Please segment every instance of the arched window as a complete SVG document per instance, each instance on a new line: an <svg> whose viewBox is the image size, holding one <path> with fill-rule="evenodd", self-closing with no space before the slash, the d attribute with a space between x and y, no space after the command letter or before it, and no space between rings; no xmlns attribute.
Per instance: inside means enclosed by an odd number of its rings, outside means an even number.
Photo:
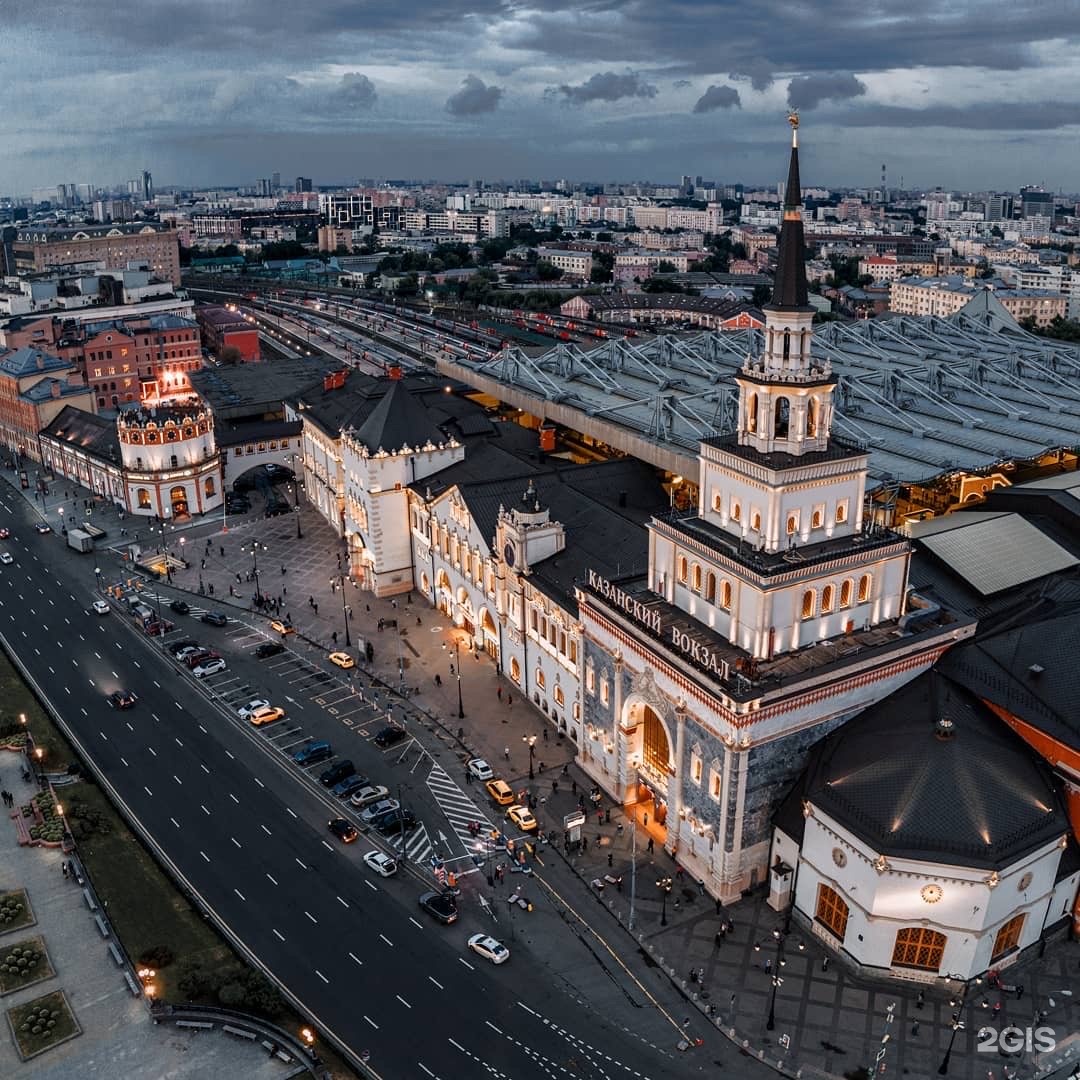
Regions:
<svg viewBox="0 0 1080 1080"><path fill-rule="evenodd" d="M804 592L802 600L801 615L802 619L808 619L814 616L815 610L815 595L814 590L809 589Z"/></svg>
<svg viewBox="0 0 1080 1080"><path fill-rule="evenodd" d="M716 596L716 574L710 571L706 577L706 582L705 599L710 602L715 602Z"/></svg>
<svg viewBox="0 0 1080 1080"><path fill-rule="evenodd" d="M837 503L836 507L835 518L836 523L844 523L847 521L848 511L848 505L846 500Z"/></svg>
<svg viewBox="0 0 1080 1080"><path fill-rule="evenodd" d="M790 356L790 331L785 329L783 333L783 339L782 352L784 361L788 360Z"/></svg>
<svg viewBox="0 0 1080 1080"><path fill-rule="evenodd" d="M836 891L823 883L818 885L818 891L815 920L823 926L842 943L844 941L849 914L848 906Z"/></svg>
<svg viewBox="0 0 1080 1080"><path fill-rule="evenodd" d="M712 507L715 512L720 512L722 508L722 497L721 492L713 491Z"/></svg>
<svg viewBox="0 0 1080 1080"><path fill-rule="evenodd" d="M786 532L789 537L796 533L798 526L798 517L794 514L789 514L787 518L786 527Z"/></svg>
<svg viewBox="0 0 1080 1080"><path fill-rule="evenodd" d="M546 678L542 669L538 667L535 672L535 682L538 687L542 689L546 688Z"/></svg>
<svg viewBox="0 0 1080 1080"><path fill-rule="evenodd" d="M753 433L757 431L758 403L758 399L756 393L752 393L748 396L747 403L747 415L746 420L748 432Z"/></svg>
<svg viewBox="0 0 1080 1080"><path fill-rule="evenodd" d="M741 520L741 505L739 501L733 499L731 506L731 519L737 522Z"/></svg>
<svg viewBox="0 0 1080 1080"><path fill-rule="evenodd" d="M699 564L695 563L692 568L692 586L695 591L700 591L702 582L702 570Z"/></svg>
<svg viewBox="0 0 1080 1080"><path fill-rule="evenodd" d="M721 586L721 607L725 610L730 610L732 601L732 587L730 581L724 580Z"/></svg>
<svg viewBox="0 0 1080 1080"><path fill-rule="evenodd" d="M871 591L871 574L865 574L859 579L858 592L858 602L862 603L869 600Z"/></svg>
<svg viewBox="0 0 1080 1080"><path fill-rule="evenodd" d="M176 469L178 466L178 456L174 454L175 455L170 455L171 467Z"/></svg>
<svg viewBox="0 0 1080 1080"><path fill-rule="evenodd" d="M521 678L521 673L519 661L515 658L511 658L510 671L510 677L515 683L520 684Z"/></svg>
<svg viewBox="0 0 1080 1080"><path fill-rule="evenodd" d="M752 531L760 532L761 526L761 517L760 513L755 511L752 516L751 525Z"/></svg>
<svg viewBox="0 0 1080 1080"><path fill-rule="evenodd" d="M215 483L213 477L207 477L204 482L204 494L208 497L214 496L215 492Z"/></svg>
<svg viewBox="0 0 1080 1080"><path fill-rule="evenodd" d="M680 582L685 584L688 579L688 563L685 556L679 556L678 561L678 578Z"/></svg>
<svg viewBox="0 0 1080 1080"><path fill-rule="evenodd" d="M818 419L818 404L816 398L810 398L808 402L807 413L807 437L815 437L817 433Z"/></svg>
<svg viewBox="0 0 1080 1080"><path fill-rule="evenodd" d="M790 409L789 400L785 397L781 397L777 399L775 407L774 430L774 436L777 438L787 438L789 431Z"/></svg>
<svg viewBox="0 0 1080 1080"><path fill-rule="evenodd" d="M991 958L992 962L997 960L1006 954L1018 948L1024 923L1026 918L1025 914L1018 914L1002 925L996 936Z"/></svg>
<svg viewBox="0 0 1080 1080"><path fill-rule="evenodd" d="M937 971L940 967L947 938L939 932L923 927L903 928L897 932L892 960L893 965L931 971Z"/></svg>
<svg viewBox="0 0 1080 1080"><path fill-rule="evenodd" d="M561 686L557 686L554 688L553 695L554 699L557 705L562 706L564 705L565 699L563 690Z"/></svg>
<svg viewBox="0 0 1080 1080"><path fill-rule="evenodd" d="M137 502L140 509L149 509L151 506L151 500L149 491L144 488L139 488L137 491Z"/></svg>
<svg viewBox="0 0 1080 1080"><path fill-rule="evenodd" d="M815 509L812 514L812 528L817 529L822 527L823 521L823 511L820 509Z"/></svg>
<svg viewBox="0 0 1080 1080"><path fill-rule="evenodd" d="M831 584L825 586L822 591L821 610L823 614L831 612L834 608L835 594L835 587Z"/></svg>
<svg viewBox="0 0 1080 1080"><path fill-rule="evenodd" d="M840 599L840 607L845 608L850 607L852 598L853 584L850 579L844 581L841 586Z"/></svg>
<svg viewBox="0 0 1080 1080"><path fill-rule="evenodd" d="M538 627L539 623L538 618L538 614L536 608L532 608L530 611L530 627L534 634L538 632Z"/></svg>

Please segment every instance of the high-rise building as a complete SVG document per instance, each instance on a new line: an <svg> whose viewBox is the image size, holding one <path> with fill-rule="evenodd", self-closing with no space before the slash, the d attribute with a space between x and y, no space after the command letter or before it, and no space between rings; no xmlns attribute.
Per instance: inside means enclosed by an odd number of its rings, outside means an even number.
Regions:
<svg viewBox="0 0 1080 1080"><path fill-rule="evenodd" d="M987 198L985 212L985 220L994 221L1011 220L1014 212L1013 196L1009 194L992 194Z"/></svg>
<svg viewBox="0 0 1080 1080"><path fill-rule="evenodd" d="M295 193L310 193L313 189L313 183L311 178L299 176L295 179L294 190Z"/></svg>
<svg viewBox="0 0 1080 1080"><path fill-rule="evenodd" d="M1053 194L1037 186L1021 188L1021 216L1026 219L1038 216L1052 218L1054 213Z"/></svg>
<svg viewBox="0 0 1080 1080"><path fill-rule="evenodd" d="M272 189L271 194L275 194L280 189L281 181L280 172L273 172L271 178L271 187Z"/></svg>
<svg viewBox="0 0 1080 1080"><path fill-rule="evenodd" d="M154 197L154 190L153 186L152 175L149 170L143 170L142 174L141 195L144 202L152 202Z"/></svg>

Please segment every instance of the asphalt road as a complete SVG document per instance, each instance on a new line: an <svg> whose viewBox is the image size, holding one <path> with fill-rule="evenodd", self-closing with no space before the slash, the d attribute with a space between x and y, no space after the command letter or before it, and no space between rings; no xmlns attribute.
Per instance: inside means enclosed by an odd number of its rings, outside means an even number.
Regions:
<svg viewBox="0 0 1080 1080"><path fill-rule="evenodd" d="M284 755L270 750L260 734L227 720L220 705L118 612L102 617L90 612L92 596L63 552L61 537L33 533L31 509L13 493L5 493L2 516L14 538L0 545L16 555L16 563L0 567L0 634L106 776L115 791L209 908L290 991L320 1028L357 1053L368 1050L373 1071L386 1078L433 1077L667 1077L699 1072L705 1055L678 1055L673 1035L662 1049L641 1040L532 974L517 956L498 968L465 951L467 933L494 927L470 910L450 929L435 925L415 904L423 885L405 874L385 881L373 876L359 860L366 838L344 850L319 824L331 815L321 795L302 784ZM116 713L104 696L120 686L140 694L136 708ZM199 626L199 637L212 640L213 628Z"/></svg>

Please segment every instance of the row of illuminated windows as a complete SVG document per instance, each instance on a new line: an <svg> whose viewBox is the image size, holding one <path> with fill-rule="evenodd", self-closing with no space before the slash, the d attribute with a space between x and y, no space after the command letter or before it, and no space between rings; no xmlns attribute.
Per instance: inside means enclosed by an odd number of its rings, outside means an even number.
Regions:
<svg viewBox="0 0 1080 1080"><path fill-rule="evenodd" d="M141 487L136 490L136 499L139 509L152 509L151 491ZM216 490L215 480L211 477L207 477L203 483L205 497L215 496ZM182 488L177 488L172 491L173 498L186 498L186 491Z"/></svg>
<svg viewBox="0 0 1080 1080"><path fill-rule="evenodd" d="M272 451L288 449L291 444L288 439L277 440L272 438L271 440L235 447L232 452L236 457L265 453L268 449ZM300 448L300 440L296 439L296 446Z"/></svg>
<svg viewBox="0 0 1080 1080"><path fill-rule="evenodd" d="M714 571L704 571L699 563L690 564L686 556L680 555L678 559L677 570L679 582L692 588L696 592L702 594L707 602L717 603L717 589L719 580L719 604L725 610L730 610L733 590L731 582L726 579L719 579Z"/></svg>
<svg viewBox="0 0 1080 1080"><path fill-rule="evenodd" d="M798 510L792 510L787 513L785 524L786 535L793 536L799 532L802 513ZM820 504L811 509L810 529L820 529L824 527L826 518L826 504ZM837 501L833 514L833 519L836 524L843 524L847 522L849 513L849 501L846 499ZM740 523L743 519L743 505L740 499L733 496L730 500L728 512L729 519ZM752 532L761 532L761 511L753 507L749 514L749 527ZM723 495L715 490L712 497L712 508L714 512L723 513Z"/></svg>
<svg viewBox="0 0 1080 1080"><path fill-rule="evenodd" d="M714 761L710 767L708 777L708 794L713 801L719 802L722 790L721 771L719 761ZM704 774L703 761L699 754L692 753L691 757L690 776L693 783L699 787L703 786L704 780Z"/></svg>
<svg viewBox="0 0 1080 1080"><path fill-rule="evenodd" d="M858 579L857 589L853 579L845 579L838 588L833 584L824 585L819 593L817 589L806 589L803 594L801 608L801 619L810 619L819 614L829 614L835 610L848 608L853 605L853 601L861 604L869 601L872 589L872 575L864 574Z"/></svg>
<svg viewBox="0 0 1080 1080"><path fill-rule="evenodd" d="M892 965L930 971L939 971L947 939L946 935L926 927L906 927L897 931L892 958ZM844 941L850 912L847 904L835 890L821 882L818 887L815 920L829 931L840 943ZM993 963L1019 947L1026 915L1022 913L1012 917L1001 926L996 935L991 957Z"/></svg>

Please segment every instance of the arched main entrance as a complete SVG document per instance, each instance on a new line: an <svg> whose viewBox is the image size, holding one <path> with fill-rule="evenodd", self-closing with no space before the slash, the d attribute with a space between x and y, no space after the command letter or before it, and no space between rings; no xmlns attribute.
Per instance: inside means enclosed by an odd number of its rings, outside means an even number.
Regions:
<svg viewBox="0 0 1080 1080"><path fill-rule="evenodd" d="M482 646L485 652L492 657L496 664L500 663L498 630L493 618L489 609L486 607L481 610L480 621L480 627L483 640Z"/></svg>
<svg viewBox="0 0 1080 1080"><path fill-rule="evenodd" d="M172 516L175 518L187 518L189 515L189 509L187 491L184 486L173 486L170 491L170 500L172 507Z"/></svg>
<svg viewBox="0 0 1080 1080"><path fill-rule="evenodd" d="M669 781L673 773L672 746L666 724L656 710L643 702L627 702L626 712L629 721L627 734L629 759L636 774L629 775L626 790L626 802L630 804L635 818L653 839L666 844Z"/></svg>

